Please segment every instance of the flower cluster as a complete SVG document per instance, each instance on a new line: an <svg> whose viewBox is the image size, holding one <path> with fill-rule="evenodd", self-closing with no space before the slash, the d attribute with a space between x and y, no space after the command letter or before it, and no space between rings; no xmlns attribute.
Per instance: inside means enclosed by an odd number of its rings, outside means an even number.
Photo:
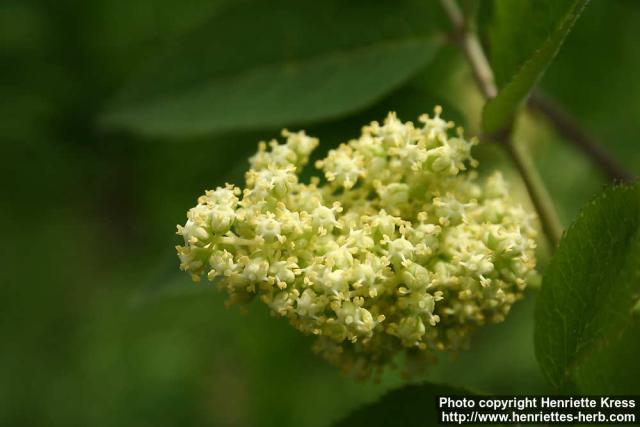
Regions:
<svg viewBox="0 0 640 427"><path fill-rule="evenodd" d="M454 124L443 120L438 106L433 117L422 115L419 126L402 122L391 112L382 125L375 121L363 128L360 137L338 147L314 165L324 173L303 184L298 175L319 142L303 133L282 132L286 142L260 143L258 152L251 159L244 190L230 185L206 192L188 213L186 225L177 227L185 245L177 247L182 269L189 272L196 282L203 275L218 281L233 303L242 303L258 296L276 315L285 317L300 331L317 336L316 350L335 365L365 375L383 366L403 350L456 350L465 346L469 333L479 324L502 321L535 273L534 240L536 235L532 215L511 201L503 177L497 172L480 184L470 152L476 141L465 139L461 128L453 131Z"/></svg>

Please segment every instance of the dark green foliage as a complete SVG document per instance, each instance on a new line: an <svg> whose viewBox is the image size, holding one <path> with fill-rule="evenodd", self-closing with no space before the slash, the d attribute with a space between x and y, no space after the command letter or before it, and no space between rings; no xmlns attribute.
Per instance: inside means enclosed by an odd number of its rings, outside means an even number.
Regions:
<svg viewBox="0 0 640 427"><path fill-rule="evenodd" d="M425 383L417 385L409 385L385 394L376 402L361 407L345 418L334 424L334 427L383 427L396 425L406 427L422 427L435 424L438 420L437 397L442 395L455 396L469 396L474 395L470 391L445 385Z"/></svg>
<svg viewBox="0 0 640 427"><path fill-rule="evenodd" d="M489 38L491 45L491 58L498 71L497 78L505 83L500 85L498 95L487 103L483 111L483 129L490 134L502 130L510 124L515 114L555 57L564 41L589 0L576 0L571 2L569 8L563 7L567 1L560 2L554 1L524 3L499 1L494 4L494 20L489 21ZM542 15L545 19L535 19ZM519 37L523 33L529 37ZM566 10L565 14L557 12Z"/></svg>
<svg viewBox="0 0 640 427"><path fill-rule="evenodd" d="M503 88L510 82L523 66L557 30L566 16L575 6L577 2L573 0L543 0L518 2L499 0L480 1L480 29L491 65L499 88Z"/></svg>
<svg viewBox="0 0 640 427"><path fill-rule="evenodd" d="M366 107L397 87L429 62L439 44L435 16L440 15L433 2L404 1L391 3L378 1L324 2L308 1L242 2L225 9L177 42L173 49L152 62L129 83L116 104L104 118L105 125L130 129L148 134L175 136L214 133L224 131L288 126L331 118Z"/></svg>
<svg viewBox="0 0 640 427"><path fill-rule="evenodd" d="M0 216L4 238L0 293L0 426L114 426L211 425L324 427L393 388L407 385L397 370L388 370L379 384L354 382L319 360L309 349L309 340L253 305L246 316L223 307L222 297L206 284L197 287L177 271L174 228L202 191L232 181L240 184L247 160L259 140L277 136L280 127L305 128L323 141L317 155L358 134L360 126L393 110L408 121L442 103L446 117L480 134L482 104L462 54L445 37L449 26L437 1L330 1L82 0L5 0L0 3L0 187ZM539 268L546 276L543 287L540 306L537 346L544 371L555 387L568 386L590 393L638 392L638 318L628 312L638 289L628 274L637 258L637 191L618 188L588 207L549 267L550 252L540 249ZM593 0L565 40L562 50L540 84L548 95L557 99L631 171L640 173L640 98L638 40L640 1ZM475 16L502 94L486 112L491 129L507 123L548 66L582 3L573 1L462 0L466 11ZM502 324L487 327L475 334L468 352L443 356L424 372L423 379L500 394L548 393L533 351L533 291ZM539 119L517 121L515 131L529 147L566 225L572 223L582 205L602 190L602 173ZM527 198L499 147L484 143L474 149L483 173L499 168L509 177L514 195L526 204Z"/></svg>
<svg viewBox="0 0 640 427"><path fill-rule="evenodd" d="M584 208L577 220L568 230L546 271L537 304L536 321L536 353L545 374L557 390L578 391L585 393L637 393L640 368L632 360L638 353L640 340L638 318L631 314L640 296L640 184L630 187L616 187L609 189Z"/></svg>

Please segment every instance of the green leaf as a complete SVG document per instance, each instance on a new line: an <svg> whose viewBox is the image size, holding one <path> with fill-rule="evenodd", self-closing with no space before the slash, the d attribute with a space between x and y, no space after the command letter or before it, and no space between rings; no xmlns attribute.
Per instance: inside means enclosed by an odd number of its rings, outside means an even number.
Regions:
<svg viewBox="0 0 640 427"><path fill-rule="evenodd" d="M554 32L574 4L576 0L551 0L521 1L487 0L479 3L479 31L498 86L502 88L516 75L522 66L544 43Z"/></svg>
<svg viewBox="0 0 640 427"><path fill-rule="evenodd" d="M584 208L577 221L569 228L545 274L537 303L535 336L536 354L543 371L555 388L561 391L579 391L585 393L635 393L639 392L640 368L637 362L637 355L640 350L640 326L638 316L632 313L640 295L640 184L635 186L610 188Z"/></svg>
<svg viewBox="0 0 640 427"><path fill-rule="evenodd" d="M411 385L389 392L376 402L361 407L346 417L334 424L334 427L374 427L401 426L406 427L436 425L439 420L436 398L443 395L456 396L471 396L475 394L466 390L446 385L424 383L419 385Z"/></svg>
<svg viewBox="0 0 640 427"><path fill-rule="evenodd" d="M318 121L341 116L368 106L400 85L428 63L439 46L435 14L441 12L435 3L409 0L392 3L381 1L329 2L278 0L271 2L257 1L236 3L221 11L134 77L110 110L103 116L103 125L161 136L190 136L236 130L271 128Z"/></svg>
<svg viewBox="0 0 640 427"><path fill-rule="evenodd" d="M588 0L563 1L559 2L550 0L543 2L518 2L498 1L493 3L494 21L489 20L489 25L495 26L495 30L491 31L487 41L496 45L490 48L492 64L496 69L497 83L503 82L496 97L488 101L483 111L483 127L486 133L498 132L510 124L516 112L526 99L530 92L540 79L557 54L565 39L588 2ZM527 34L529 37L516 37L520 34ZM537 19L538 16L545 16L545 19Z"/></svg>

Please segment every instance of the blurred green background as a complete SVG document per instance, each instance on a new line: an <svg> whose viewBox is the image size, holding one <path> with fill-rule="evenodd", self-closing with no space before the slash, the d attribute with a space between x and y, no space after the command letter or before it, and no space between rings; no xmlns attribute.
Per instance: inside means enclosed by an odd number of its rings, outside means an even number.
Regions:
<svg viewBox="0 0 640 427"><path fill-rule="evenodd" d="M336 2L314 5L336 22L311 38L300 37L311 16L296 16L285 2L138 0L132 3L106 0L0 1L0 142L2 149L0 216L4 233L0 318L0 425L128 426L199 425L234 426L325 426L392 387L406 382L397 368L388 370L380 382L361 382L345 377L312 354L309 341L255 302L244 315L238 308L224 309L223 298L210 283L195 285L177 270L175 227L203 191L229 181L241 184L247 158L259 140L277 136L280 127L303 128L322 139L318 155L358 134L360 126L394 109L408 121L442 103L446 115L477 133L482 100L457 48L445 45L428 61L394 72L402 60L389 61L389 73L403 78L349 108L339 106L322 115L312 109L323 110L322 99L306 107L311 114L292 121L245 126L220 122L224 132L172 132L171 136L109 126L102 119L141 69L168 51L179 52L177 68L224 63L226 57L241 61L269 54L271 35L252 31L268 14L282 14L290 26L283 27L277 40L287 40L293 51L320 51L330 38L348 44L350 34ZM630 170L640 174L640 79L640 2L593 0L542 82L542 90L563 105ZM444 355L422 377L497 393L533 393L547 390L533 355L532 316L535 294L529 294L504 324L487 327L475 334L471 350L459 355ZM566 225L607 180L591 163L535 115L520 119L517 136L530 147ZM448 26L436 3L425 2L427 16L405 16L442 39ZM517 178L497 147L480 146L476 152L484 171L500 167ZM385 25L385 16L367 16L378 2L355 2L350 5L374 29ZM231 6L243 27L212 25ZM197 36L203 47L184 46ZM313 89L300 84L299 98ZM540 267L543 271L546 255L541 249ZM278 99L284 110L292 99ZM221 56L206 58L207 48ZM232 37L242 38L239 51ZM402 25L402 1L397 6ZM473 1L464 4L474 14Z"/></svg>

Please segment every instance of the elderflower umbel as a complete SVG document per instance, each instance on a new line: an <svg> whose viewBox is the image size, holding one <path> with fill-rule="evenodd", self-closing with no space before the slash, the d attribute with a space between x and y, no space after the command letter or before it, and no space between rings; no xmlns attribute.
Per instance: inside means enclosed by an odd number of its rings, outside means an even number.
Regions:
<svg viewBox="0 0 640 427"><path fill-rule="evenodd" d="M177 247L182 269L190 273L195 282L205 274L210 281L218 280L232 303L245 302L257 295L275 315L285 317L300 331L317 336L316 350L332 363L364 375L380 368L405 349L428 350L456 350L465 346L468 335L478 324L503 321L514 301L521 297L527 281L535 275L534 240L536 236L532 216L509 199L506 184L498 172L481 184L468 168L477 166L470 153L475 141L466 140L461 129L452 133L453 123L440 119L441 109L437 106L434 117L420 116L420 126L402 122L391 112L382 125L376 122L364 127L360 137L333 150L315 165L323 173L326 183L315 177L308 183L300 183L298 174L319 142L303 133L282 132L286 142L259 143L258 153L251 158L244 190L229 184L205 193L187 214L188 221L177 229L185 244Z"/></svg>

